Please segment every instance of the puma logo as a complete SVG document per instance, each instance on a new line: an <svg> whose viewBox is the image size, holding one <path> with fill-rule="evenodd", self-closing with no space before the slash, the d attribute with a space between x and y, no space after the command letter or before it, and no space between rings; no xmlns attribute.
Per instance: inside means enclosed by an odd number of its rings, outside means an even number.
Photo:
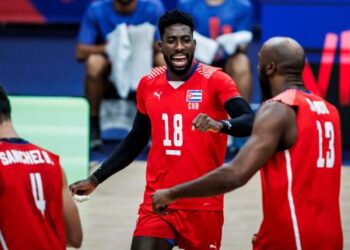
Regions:
<svg viewBox="0 0 350 250"><path fill-rule="evenodd" d="M160 99L160 97L162 93L162 91L158 92L154 91L154 95L158 98L159 101Z"/></svg>
<svg viewBox="0 0 350 250"><path fill-rule="evenodd" d="M212 244L210 244L209 247L211 249L217 249L216 245Z"/></svg>

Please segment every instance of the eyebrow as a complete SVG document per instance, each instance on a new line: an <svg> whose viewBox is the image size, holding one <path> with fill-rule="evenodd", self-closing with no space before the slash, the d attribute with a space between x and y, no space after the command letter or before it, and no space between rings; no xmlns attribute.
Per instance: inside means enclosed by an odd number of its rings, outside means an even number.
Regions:
<svg viewBox="0 0 350 250"><path fill-rule="evenodd" d="M192 37L189 35L180 35L178 36L174 35L170 35L166 37L169 38L173 38L182 37L180 38L187 37Z"/></svg>

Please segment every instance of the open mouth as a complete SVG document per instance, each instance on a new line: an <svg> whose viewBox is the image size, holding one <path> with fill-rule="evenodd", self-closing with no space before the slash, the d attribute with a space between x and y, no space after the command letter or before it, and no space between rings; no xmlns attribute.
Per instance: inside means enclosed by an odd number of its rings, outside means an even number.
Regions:
<svg viewBox="0 0 350 250"><path fill-rule="evenodd" d="M172 64L177 68L181 68L186 67L186 66L188 62L188 57L185 55L176 55L171 57Z"/></svg>

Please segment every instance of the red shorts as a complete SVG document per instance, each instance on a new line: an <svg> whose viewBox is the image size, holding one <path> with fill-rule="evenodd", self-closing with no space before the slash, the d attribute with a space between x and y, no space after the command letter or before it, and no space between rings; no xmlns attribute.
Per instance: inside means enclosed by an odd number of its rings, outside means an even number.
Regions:
<svg viewBox="0 0 350 250"><path fill-rule="evenodd" d="M138 221L134 233L134 237L139 236L145 236L175 240L176 244L182 249L191 250L209 250L220 249L222 232L223 218L223 211L212 211L190 210L170 210L167 215L157 215L150 210L140 205Z"/></svg>

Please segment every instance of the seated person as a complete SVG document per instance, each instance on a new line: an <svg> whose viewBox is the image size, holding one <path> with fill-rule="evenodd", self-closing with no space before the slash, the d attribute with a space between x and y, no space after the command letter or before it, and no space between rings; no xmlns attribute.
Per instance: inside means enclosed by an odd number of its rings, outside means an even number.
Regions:
<svg viewBox="0 0 350 250"><path fill-rule="evenodd" d="M197 47L195 56L197 60L220 67L233 78L237 85L242 96L249 102L251 101L252 83L252 75L250 61L246 53L248 43L252 40L252 30L253 15L251 3L247 0L180 0L178 6L179 9L188 13L193 17L195 24L195 39L197 42Z"/></svg>
<svg viewBox="0 0 350 250"><path fill-rule="evenodd" d="M116 93L116 97L121 97L125 98L132 95L139 80L138 78L132 87L128 82L133 81L133 79L120 79L133 74L130 71L130 62L143 62L147 67L142 69L147 72L137 72L143 70L135 70L140 77L149 71L153 67L152 62L156 65L160 65L163 63L161 54L156 50L156 46L152 47L154 40L158 40L155 28L151 29L152 41L148 45L149 39L135 39L141 33L134 27L141 26L150 34L150 30L149 26L156 26L159 16L163 14L164 8L160 0L104 0L94 2L89 6L82 20L78 38L78 43L76 49L76 56L77 60L85 63L86 70L85 77L85 94L90 104L90 147L95 148L101 145L99 115L101 103L104 97L112 93ZM143 51L141 48L144 41L143 47L150 46L152 60L148 65L144 62L143 58L138 60L138 54L133 51L133 44L137 42L139 50ZM131 28L131 34L128 32Z"/></svg>

